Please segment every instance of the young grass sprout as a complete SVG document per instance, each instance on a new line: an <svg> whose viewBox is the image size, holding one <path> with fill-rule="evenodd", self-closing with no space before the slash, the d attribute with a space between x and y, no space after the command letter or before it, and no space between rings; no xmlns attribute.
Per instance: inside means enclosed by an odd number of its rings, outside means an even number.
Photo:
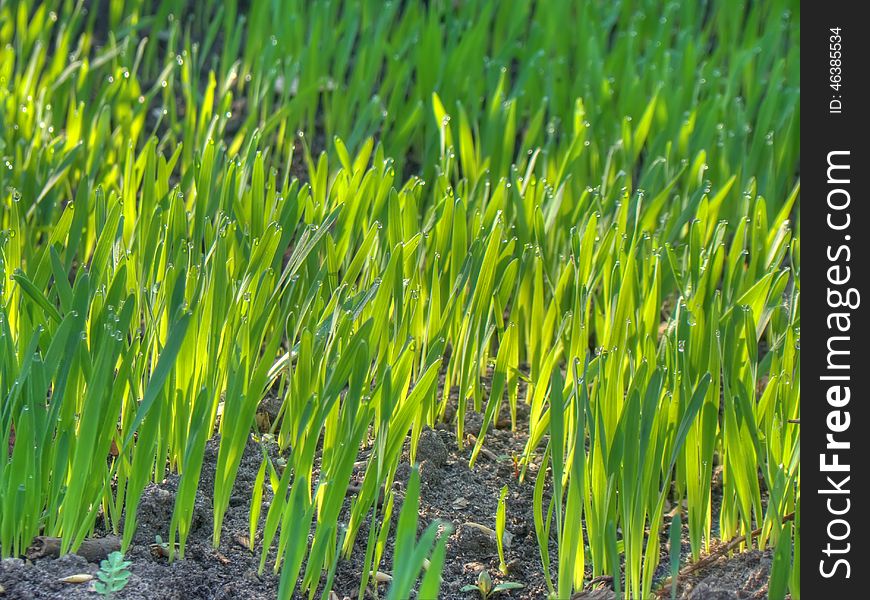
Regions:
<svg viewBox="0 0 870 600"><path fill-rule="evenodd" d="M479 575L475 584L463 586L460 591L465 593L476 592L481 600L487 600L500 593L523 588L522 584L514 582L506 582L494 584L489 574L486 570L482 570Z"/></svg>

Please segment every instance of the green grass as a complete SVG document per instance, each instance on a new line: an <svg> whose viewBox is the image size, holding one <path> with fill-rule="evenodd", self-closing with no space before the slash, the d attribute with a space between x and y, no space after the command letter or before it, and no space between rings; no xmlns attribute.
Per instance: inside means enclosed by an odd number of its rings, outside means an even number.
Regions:
<svg viewBox="0 0 870 600"><path fill-rule="evenodd" d="M268 393L283 401L272 434L287 464L265 459L257 479L276 495L266 513L252 512L251 525L265 528L261 567L281 572L281 593L327 591L336 563L350 553L363 523L370 523L362 585L382 564L387 537L396 536L392 597L404 597L415 583L435 591L446 550L432 528L416 540L416 487L397 498L392 485L408 434L413 452L422 429L443 419L452 385L459 389L455 434L465 444L464 413L482 410L485 423L468 455L472 466L505 401L513 424L530 434L520 467L542 462L535 486L536 531L550 591L561 599L595 576L613 573L625 598L649 596L660 557L665 503L682 503L694 560L712 543L711 481L715 463L724 467L719 533L724 540L762 527L756 545L775 548L775 590L799 599L799 529L782 519L800 506L799 426L788 422L800 417L799 10L797 3L535 2L269 2L100 2L0 0L0 448L9 449L0 461L0 554L17 557L37 534L61 536L64 551L76 548L100 521L130 544L142 489L171 471L181 474L168 542L184 556L206 441L220 432L214 491L214 544L258 405ZM336 526L358 448L373 449L346 528ZM516 422L518 402L530 404L529 423ZM550 564L548 549L553 528L559 564ZM388 531L394 505L398 530Z"/></svg>

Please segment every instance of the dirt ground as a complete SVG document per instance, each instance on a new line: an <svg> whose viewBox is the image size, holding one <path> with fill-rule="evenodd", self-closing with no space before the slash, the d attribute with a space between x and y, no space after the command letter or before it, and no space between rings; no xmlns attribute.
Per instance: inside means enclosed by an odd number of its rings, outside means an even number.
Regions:
<svg viewBox="0 0 870 600"><path fill-rule="evenodd" d="M520 402L517 431L511 431L505 422L490 430L474 470L468 468L471 447L458 448L453 426L444 424L422 433L417 456L421 472L420 532L436 518L452 525L443 575L441 598L473 600L477 594L460 592L461 587L475 582L480 571L486 569L495 582L510 581L521 583L524 588L500 594L497 599L545 599L547 591L533 524L533 493L537 464L532 464L524 482L519 481L512 456L522 453L526 440L527 406ZM157 535L166 540L178 481L175 475L146 488L140 505L138 526L127 559L132 561L130 581L124 590L112 597L121 600L164 600L276 599L278 579L271 571L272 555L262 576L257 574L261 545L255 538L253 554L246 546L252 490L262 455L259 444L251 437L245 449L226 516L218 549L212 548L212 496L218 437L208 443L185 560L169 561L152 550ZM100 566L75 555L34 560L12 559L0 560L0 598L74 600L97 597L90 583L61 583L59 579L76 574L95 574ZM765 599L772 555L755 550L720 559L709 568L697 572L680 585L681 600ZM363 523L349 560L340 560L332 589L339 599L357 597L369 525ZM507 484L507 528L511 538L505 552L509 570L507 578L500 575L495 539L469 523L494 528L499 491ZM399 506L410 471L407 448L394 485ZM597 600L614 598L609 582L604 582L595 589L576 597ZM466 432L478 433L482 415L473 412L466 415ZM392 540L389 541L379 570L390 572L392 563ZM345 524L350 516L350 493L340 518ZM362 466L352 475L351 486L362 482ZM263 516L271 499L271 490L265 485ZM556 548L554 540L549 548L551 565L556 565ZM363 448L358 459L363 462L372 450ZM658 571L666 576L667 558ZM384 583L377 589L380 597L387 591ZM369 588L364 597L376 598ZM690 554L685 542L683 556ZM274 445L268 451L277 456ZM96 536L108 534L98 529Z"/></svg>

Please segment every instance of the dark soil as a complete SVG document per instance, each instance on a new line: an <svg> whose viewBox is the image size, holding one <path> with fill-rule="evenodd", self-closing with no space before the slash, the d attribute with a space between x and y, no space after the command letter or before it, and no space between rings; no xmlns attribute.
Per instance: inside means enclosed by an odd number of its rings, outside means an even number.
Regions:
<svg viewBox="0 0 870 600"><path fill-rule="evenodd" d="M760 600L767 598L768 581L772 564L772 551L750 550L730 557L724 556L719 559L708 568L689 577L682 587L681 599L686 600L721 600L744 599Z"/></svg>
<svg viewBox="0 0 870 600"><path fill-rule="evenodd" d="M418 444L417 460L420 465L421 487L420 510L420 532L436 519L448 524L453 528L447 542L447 555L441 591L441 598L471 599L475 596L459 591L463 586L474 583L482 570L486 569L494 582L511 581L523 583L524 589L502 594L498 598L536 599L545 597L547 592L533 522L533 488L538 466L532 464L523 483L518 480L512 456L524 450L526 434L505 429L491 429L485 440L486 453L481 453L473 470L467 466L472 447L458 448L454 429L441 425L438 429L424 431ZM334 589L339 595L356 597L362 568L368 529L364 526L358 536L351 560L339 564ZM500 489L505 485L509 488L506 503L506 527L509 543L505 548L505 560L508 566L508 576L502 576L498 570L499 562L495 537L475 526L480 524L493 530ZM402 490L410 472L406 453L405 460L398 468L396 488ZM481 422L480 414L471 413L466 416L466 431L478 433ZM388 571L393 559L391 546L386 552L380 569ZM555 543L550 550L550 562L555 564ZM521 417L528 415L519 407Z"/></svg>
<svg viewBox="0 0 870 600"><path fill-rule="evenodd" d="M167 540L178 480L177 476L171 475L159 484L149 484L143 493L138 512L138 523L132 546L126 557L133 563L130 569L132 574L125 589L112 597L119 599L261 599L276 598L277 580L268 568L262 578L256 575L260 554L253 554L239 543L247 535L251 493L262 455L258 445L250 440L244 453L223 526L220 547L216 550L211 546L212 516L211 505L215 466L219 441L217 436L208 443L194 512L193 522L184 560L169 561L152 550L158 535ZM31 562L18 559L8 559L0 562L0 586L6 590L4 598L27 599L59 599L95 598L91 583L70 584L62 583L57 580L74 574L95 574L100 567L77 556L68 555L57 559L45 558ZM109 532L98 531L96 535L104 535Z"/></svg>
<svg viewBox="0 0 870 600"><path fill-rule="evenodd" d="M519 403L517 432L503 421L487 433L484 448L473 470L467 467L472 445L458 446L453 425L442 425L422 433L417 453L421 476L420 533L436 519L450 525L441 598L471 600L475 595L459 591L464 585L473 584L485 568L495 582L510 581L522 583L525 588L500 594L496 599L545 599L547 592L533 522L533 487L538 468L533 460L522 484L519 480L512 456L522 454L526 441L527 406ZM130 583L113 598L135 600L276 599L278 580L272 573L272 555L262 576L257 575L261 546L259 539L254 539L254 553L247 548L249 510L253 487L262 456L260 444L250 438L243 456L217 549L212 548L212 493L219 440L217 436L208 443L185 559L170 563L155 547L156 535L166 541L178 480L175 474L146 488L139 507L137 530L127 559L132 561ZM68 600L96 598L91 583L62 583L58 579L77 574L95 574L100 566L75 555L34 560L10 559L0 561L0 598ZM765 599L771 560L769 552L752 551L722 559L681 583L681 600ZM349 559L339 561L329 600L357 597L368 535L368 522L362 524ZM507 485L507 529L510 539L505 551L509 575L501 576L495 538L471 523L494 529L499 490ZM410 471L407 447L393 484L397 497L393 517L394 528ZM579 597L602 600L613 598L610 581L603 581L597 589ZM470 411L466 416L466 432L478 434L482 415ZM378 570L388 573L392 570L393 551L390 539ZM362 461L350 481L351 489L362 482L365 465ZM349 495L339 519L347 524L353 493ZM269 485L264 488L262 516L272 498ZM556 544L552 540L549 549L551 565L556 565ZM365 462L372 450L362 447L358 459ZM663 545L662 573L667 570L667 552ZM277 448L270 444L266 449L276 459ZM381 584L377 593L383 598L388 585ZM111 533L97 529L97 537ZM545 489L545 504L549 498L549 488ZM374 598L369 588L364 597ZM689 556L686 542L683 555Z"/></svg>

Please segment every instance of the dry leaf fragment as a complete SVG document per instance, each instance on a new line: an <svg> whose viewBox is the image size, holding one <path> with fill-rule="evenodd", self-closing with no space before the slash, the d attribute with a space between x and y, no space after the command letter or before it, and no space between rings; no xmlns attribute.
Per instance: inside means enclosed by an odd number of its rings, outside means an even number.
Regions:
<svg viewBox="0 0 870 600"><path fill-rule="evenodd" d="M494 540L497 538L497 533L493 529L481 524L473 522L466 522L461 525L472 528L477 529L490 537ZM513 534L506 530L505 529L502 540L505 548L510 548L513 537Z"/></svg>
<svg viewBox="0 0 870 600"><path fill-rule="evenodd" d="M497 533L492 529L484 525L474 522L466 522L461 525L464 526L469 527L477 529L490 536L495 537Z"/></svg>
<svg viewBox="0 0 870 600"><path fill-rule="evenodd" d="M371 574L372 578L378 583L388 583L392 581L392 576L386 573L379 571L377 571Z"/></svg>
<svg viewBox="0 0 870 600"><path fill-rule="evenodd" d="M75 584L88 582L94 579L93 575L85 573L80 574L76 574L61 578L58 581L62 583Z"/></svg>
<svg viewBox="0 0 870 600"><path fill-rule="evenodd" d="M482 445L479 452L494 462L498 462L498 457L495 453L483 446ZM473 446L477 444L478 438L471 434L466 434L466 440L468 445Z"/></svg>
<svg viewBox="0 0 870 600"><path fill-rule="evenodd" d="M263 412L257 412L255 415L255 419L258 429L261 433L270 431L272 424L271 416L267 413Z"/></svg>
<svg viewBox="0 0 870 600"><path fill-rule="evenodd" d="M235 542L242 547L248 550L252 550L251 544L248 535L238 534L234 538Z"/></svg>

